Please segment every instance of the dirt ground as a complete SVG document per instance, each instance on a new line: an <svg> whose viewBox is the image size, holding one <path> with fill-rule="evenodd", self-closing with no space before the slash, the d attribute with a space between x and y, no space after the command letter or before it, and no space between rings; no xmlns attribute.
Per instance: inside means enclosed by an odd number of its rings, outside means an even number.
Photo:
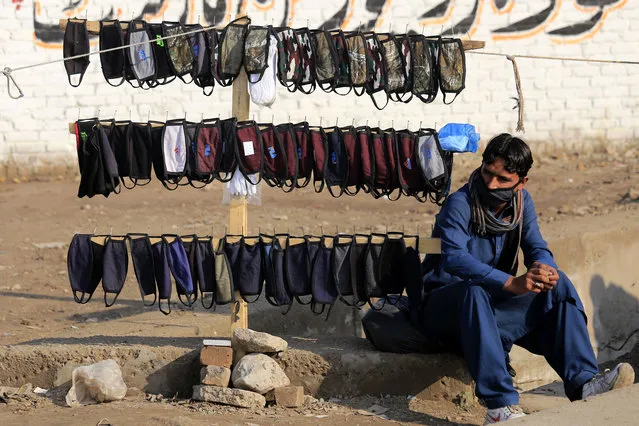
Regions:
<svg viewBox="0 0 639 426"><path fill-rule="evenodd" d="M197 336L228 335L229 319L224 310L214 315L199 307L188 309L175 305L172 315L166 317L153 308L142 308L133 270L129 270L125 288L114 308L104 309L100 288L87 306L74 303L69 287L66 266L66 248L74 232L123 234L129 232L223 235L228 222L228 205L222 204L223 184L215 183L201 191L188 187L169 192L156 182L107 198L77 199L77 181L54 177L42 181L0 184L0 330L0 345L46 342L95 336L122 336L122 344L128 339L193 337ZM624 152L611 152L584 157L572 153L536 157L527 188L533 196L543 231L559 235L567 230L595 226L613 211L620 225L635 223L639 217L639 202L618 202L639 197L639 150L628 149ZM367 194L333 199L327 192L316 194L309 188L288 194L263 186L262 204L249 206L249 234L261 231L326 233L398 230L428 234L438 207L431 203L421 203L404 197L398 201L375 200ZM320 411L275 413L273 417L213 407L172 403L152 403L134 398L115 404L77 409L63 408L46 399L15 406L0 403L0 424L11 424L19 419L21 424L61 424L96 424L104 417L114 424L194 425L205 424L367 424L385 422L382 418L359 415L351 407L365 408L376 402L370 400L341 404L326 417L316 417ZM385 406L397 406L398 415L389 418L404 423L430 424L463 423L476 424L482 420L483 412L479 406L466 411L456 407L418 401L406 402L405 397L377 402ZM453 189L460 187L480 161L479 155L456 156ZM636 347L629 359L638 367L639 351Z"/></svg>

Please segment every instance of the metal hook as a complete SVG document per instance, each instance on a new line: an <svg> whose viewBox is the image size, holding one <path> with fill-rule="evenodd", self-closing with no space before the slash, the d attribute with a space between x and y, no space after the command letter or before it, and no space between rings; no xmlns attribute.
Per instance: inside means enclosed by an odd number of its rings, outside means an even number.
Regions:
<svg viewBox="0 0 639 426"><path fill-rule="evenodd" d="M419 129L422 129L422 121L420 121Z"/></svg>
<svg viewBox="0 0 639 426"><path fill-rule="evenodd" d="M78 108L78 122L80 119L80 108Z"/></svg>
<svg viewBox="0 0 639 426"><path fill-rule="evenodd" d="M336 117L336 122L335 127L338 127L338 123L339 117Z"/></svg>
<svg viewBox="0 0 639 426"><path fill-rule="evenodd" d="M410 120L408 120L407 123L407 129L411 128L410 127Z"/></svg>
<svg viewBox="0 0 639 426"><path fill-rule="evenodd" d="M354 117L352 120L352 126L354 126Z"/></svg>
<svg viewBox="0 0 639 426"><path fill-rule="evenodd" d="M150 106L147 114L147 124L150 120Z"/></svg>
<svg viewBox="0 0 639 426"><path fill-rule="evenodd" d="M110 227L109 237L110 236L112 236L113 226L112 224Z"/></svg>
<svg viewBox="0 0 639 426"><path fill-rule="evenodd" d="M405 29L405 34L409 33L408 32L408 24L407 22Z"/></svg>
<svg viewBox="0 0 639 426"><path fill-rule="evenodd" d="M323 118L324 117L320 116L320 122L319 127L323 126L322 125Z"/></svg>
<svg viewBox="0 0 639 426"><path fill-rule="evenodd" d="M168 121L168 109L166 112L166 120L164 121Z"/></svg>
<svg viewBox="0 0 639 426"><path fill-rule="evenodd" d="M201 121L203 121L203 113L201 113Z"/></svg>
<svg viewBox="0 0 639 426"><path fill-rule="evenodd" d="M198 22L197 20L198 24L200 24L200 19L201 17L198 13Z"/></svg>
<svg viewBox="0 0 639 426"><path fill-rule="evenodd" d="M442 25L440 29L440 37L442 35L444 26Z"/></svg>
<svg viewBox="0 0 639 426"><path fill-rule="evenodd" d="M132 111L133 110L129 109L129 121L131 121L132 117Z"/></svg>
<svg viewBox="0 0 639 426"><path fill-rule="evenodd" d="M95 226L92 234L95 234L97 230L98 226Z"/></svg>

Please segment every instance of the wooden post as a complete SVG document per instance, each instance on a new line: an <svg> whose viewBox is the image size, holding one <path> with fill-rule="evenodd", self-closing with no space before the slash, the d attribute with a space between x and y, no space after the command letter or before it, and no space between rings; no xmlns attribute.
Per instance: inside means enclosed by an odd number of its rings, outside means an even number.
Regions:
<svg viewBox="0 0 639 426"><path fill-rule="evenodd" d="M250 108L250 99L248 91L248 79L243 67L232 86L232 115L239 121L248 120ZM248 230L248 208L247 199L244 195L237 197L231 197L230 203L229 222L229 234L246 235ZM236 289L235 294L235 301L231 308L231 332L236 328L248 328L248 308L247 304L241 297L240 293Z"/></svg>

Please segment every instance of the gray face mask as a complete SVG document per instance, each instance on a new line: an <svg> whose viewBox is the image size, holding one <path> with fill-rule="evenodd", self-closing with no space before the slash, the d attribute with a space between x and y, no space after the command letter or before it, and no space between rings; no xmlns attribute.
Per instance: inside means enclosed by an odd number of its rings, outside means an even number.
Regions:
<svg viewBox="0 0 639 426"><path fill-rule="evenodd" d="M505 188L489 189L480 173L477 176L477 187L481 203L490 208L494 208L504 203L506 203L512 200L516 193L515 189L521 182L521 177L513 187Z"/></svg>

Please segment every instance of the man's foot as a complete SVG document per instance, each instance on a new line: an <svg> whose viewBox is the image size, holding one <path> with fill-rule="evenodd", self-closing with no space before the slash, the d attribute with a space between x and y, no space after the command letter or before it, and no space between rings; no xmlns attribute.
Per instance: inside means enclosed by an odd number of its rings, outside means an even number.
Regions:
<svg viewBox="0 0 639 426"><path fill-rule="evenodd" d="M595 377L583 385L582 392L582 399L590 397L604 393L614 389L624 388L633 384L635 375L634 370L630 364L626 363L621 363L611 370L607 370L602 373L595 375Z"/></svg>
<svg viewBox="0 0 639 426"><path fill-rule="evenodd" d="M494 409L488 409L486 416L484 425L487 425L509 420L518 418L526 416L526 415L521 409L518 405L513 405Z"/></svg>

